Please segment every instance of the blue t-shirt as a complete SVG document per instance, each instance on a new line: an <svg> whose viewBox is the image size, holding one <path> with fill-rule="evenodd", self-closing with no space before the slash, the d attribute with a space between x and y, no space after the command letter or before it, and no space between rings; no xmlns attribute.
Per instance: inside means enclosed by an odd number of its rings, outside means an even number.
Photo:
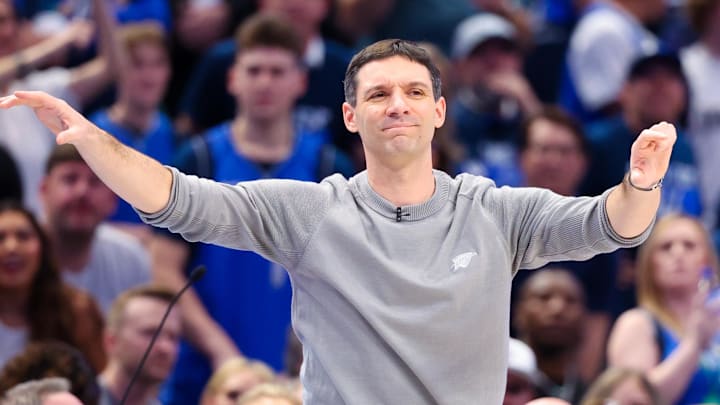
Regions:
<svg viewBox="0 0 720 405"><path fill-rule="evenodd" d="M154 158L164 164L170 164L175 151L176 139L171 120L163 113L158 111L155 115L149 129L144 133L138 133L112 121L108 114L108 110L101 110L91 116L90 120L100 128L116 137L120 142ZM108 219L113 222L143 223L131 206L123 200L119 200L117 211Z"/></svg>
<svg viewBox="0 0 720 405"><path fill-rule="evenodd" d="M714 343L709 349L702 353L696 372L692 376L685 391L679 400L674 403L674 405L714 404L720 403L720 355L718 351L720 348L720 343ZM657 334L656 338L661 350L660 360L663 361L669 357L679 344L679 341L672 331L667 328L654 318L655 326Z"/></svg>
<svg viewBox="0 0 720 405"><path fill-rule="evenodd" d="M580 194L587 195L596 195L621 182L629 167L629 160L631 147L637 136L627 125L621 115L611 118L599 121L588 126L586 132L591 148L591 163ZM669 167L664 179L660 207L658 212L659 216L669 212L680 212L699 217L702 212L699 183L699 175L693 152L685 136L680 131L673 149Z"/></svg>
<svg viewBox="0 0 720 405"><path fill-rule="evenodd" d="M283 358L290 321L292 291L289 277L284 269L253 252L228 249L214 245L198 243L194 247L190 268L203 263L209 270L194 288L210 316L223 327L244 356L264 361L277 370L283 370ZM213 179L230 184L263 178L281 178L312 181L317 181L321 154L327 139L326 133L297 132L293 154L285 161L274 166L262 166L236 153L232 142L230 124L223 124L209 130L204 136L207 148L208 159L199 159L197 150L200 140L192 141L181 150L174 165L183 172L192 174L208 170L202 166L209 162ZM168 381L163 394L163 403L177 405L195 405L211 373L210 365L205 357L187 342L182 342L176 367Z"/></svg>

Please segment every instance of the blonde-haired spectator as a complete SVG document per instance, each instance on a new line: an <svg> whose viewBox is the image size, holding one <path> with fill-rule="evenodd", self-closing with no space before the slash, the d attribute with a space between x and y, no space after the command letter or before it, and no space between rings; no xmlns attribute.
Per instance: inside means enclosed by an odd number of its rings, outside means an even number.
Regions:
<svg viewBox="0 0 720 405"><path fill-rule="evenodd" d="M275 384L262 384L255 387L243 395L234 405L302 405L302 400L298 398L292 390L286 386Z"/></svg>
<svg viewBox="0 0 720 405"><path fill-rule="evenodd" d="M649 238L640 249L637 262L637 286L639 307L626 312L618 319L610 336L608 348L608 362L610 366L636 369L645 372L649 380L658 390L660 397L672 404L716 403L720 395L720 356L711 347L712 339L720 329L720 320L717 316L720 305L717 299L708 301L708 287L717 284L718 260L708 235L701 223L695 218L678 214L669 214L659 220Z"/></svg>
<svg viewBox="0 0 720 405"><path fill-rule="evenodd" d="M247 392L254 387L260 384L271 382L275 380L275 374L265 363L240 357L235 357L224 362L213 374L210 378L204 390L200 400L201 405L228 405L233 404Z"/></svg>

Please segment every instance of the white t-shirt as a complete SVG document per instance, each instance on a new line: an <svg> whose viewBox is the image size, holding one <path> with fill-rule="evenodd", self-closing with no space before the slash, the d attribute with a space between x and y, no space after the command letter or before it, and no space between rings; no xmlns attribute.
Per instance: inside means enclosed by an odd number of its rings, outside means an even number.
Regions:
<svg viewBox="0 0 720 405"><path fill-rule="evenodd" d="M131 236L106 224L102 224L98 227L93 243L88 264L80 271L73 271L66 269L62 272L64 280L70 284L89 293L96 301L105 315L114 300L122 292L132 287L149 282L151 278L150 271L150 259L148 253L141 243Z"/></svg>
<svg viewBox="0 0 720 405"><path fill-rule="evenodd" d="M40 182L44 174L45 161L55 144L55 137L36 117L32 109L22 106L9 109L0 109L0 143L7 148L17 164L23 185L24 201L25 205L35 213L40 213L40 204L38 194ZM66 101L74 107L78 104L76 98L70 91L71 73L68 69L58 67L34 72L22 79L12 82L9 87L8 94L21 90L32 90L43 91Z"/></svg>
<svg viewBox="0 0 720 405"><path fill-rule="evenodd" d="M639 55L655 53L659 46L657 38L650 32L633 16L609 3L601 3L592 7L579 22L571 37L568 52L568 62L569 72L577 93L585 108L595 110L603 107L615 101L624 83L631 64Z"/></svg>
<svg viewBox="0 0 720 405"><path fill-rule="evenodd" d="M12 358L21 352L25 347L27 339L27 331L23 328L13 328L6 325L0 321L0 370Z"/></svg>
<svg viewBox="0 0 720 405"><path fill-rule="evenodd" d="M695 154L700 174L700 181L705 215L704 220L708 226L714 226L717 208L720 201L720 181L717 175L720 171L720 161L717 157L720 146L720 83L717 79L720 75L720 59L712 55L704 45L699 42L681 51L680 55L689 86L690 96L687 134Z"/></svg>

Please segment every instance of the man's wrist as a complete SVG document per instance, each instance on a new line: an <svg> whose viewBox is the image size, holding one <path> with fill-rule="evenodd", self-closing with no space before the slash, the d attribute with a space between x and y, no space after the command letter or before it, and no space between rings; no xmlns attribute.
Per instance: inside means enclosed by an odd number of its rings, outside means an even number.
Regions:
<svg viewBox="0 0 720 405"><path fill-rule="evenodd" d="M628 185L632 188L639 191L650 192L662 188L663 184L664 177L662 177L657 181L648 187L643 187L633 184L630 173L629 171L625 176L625 180Z"/></svg>

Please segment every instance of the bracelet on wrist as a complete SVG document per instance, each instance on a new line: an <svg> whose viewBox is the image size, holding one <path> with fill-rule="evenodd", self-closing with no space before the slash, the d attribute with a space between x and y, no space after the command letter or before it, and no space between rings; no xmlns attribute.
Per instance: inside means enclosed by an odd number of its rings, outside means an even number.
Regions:
<svg viewBox="0 0 720 405"><path fill-rule="evenodd" d="M628 185L634 189L641 191L649 192L658 189L662 188L663 182L664 177L661 177L659 180L648 187L641 187L636 185L632 183L630 172L626 173L626 178Z"/></svg>

